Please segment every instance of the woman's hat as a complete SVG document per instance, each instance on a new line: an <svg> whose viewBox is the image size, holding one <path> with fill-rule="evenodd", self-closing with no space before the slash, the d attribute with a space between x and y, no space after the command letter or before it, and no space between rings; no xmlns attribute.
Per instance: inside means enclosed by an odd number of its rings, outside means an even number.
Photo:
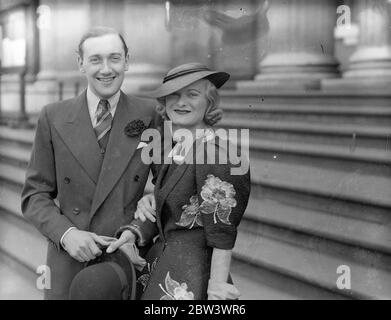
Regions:
<svg viewBox="0 0 391 320"><path fill-rule="evenodd" d="M220 72L211 70L206 66L200 63L187 63L174 68L169 71L163 80L162 85L152 92L148 93L148 96L156 98L160 98L166 96L175 92L201 79L205 78L212 82L219 89L230 77L229 73L224 72Z"/></svg>

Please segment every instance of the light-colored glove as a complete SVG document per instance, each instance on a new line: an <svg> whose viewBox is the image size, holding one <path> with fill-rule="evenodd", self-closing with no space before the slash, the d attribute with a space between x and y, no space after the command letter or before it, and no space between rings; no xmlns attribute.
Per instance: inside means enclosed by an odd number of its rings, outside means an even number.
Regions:
<svg viewBox="0 0 391 320"><path fill-rule="evenodd" d="M123 252L129 257L135 268L139 271L143 270L143 269L146 264L146 260L142 258L139 254L139 251L135 243L125 243L118 249Z"/></svg>
<svg viewBox="0 0 391 320"><path fill-rule="evenodd" d="M208 300L235 300L239 298L241 294L237 288L233 285L225 282L218 282L211 279L210 279L208 284L208 288L207 292L208 296Z"/></svg>

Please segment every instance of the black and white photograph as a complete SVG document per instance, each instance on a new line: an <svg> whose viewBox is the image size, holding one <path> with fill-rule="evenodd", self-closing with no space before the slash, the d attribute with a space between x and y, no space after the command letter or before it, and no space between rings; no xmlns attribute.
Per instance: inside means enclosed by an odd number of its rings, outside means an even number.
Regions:
<svg viewBox="0 0 391 320"><path fill-rule="evenodd" d="M0 0L0 300L140 300L143 315L222 315L243 317L251 300L391 300L391 0ZM161 306L161 300L189 300L186 310L171 303ZM190 300L204 300L203 305Z"/></svg>

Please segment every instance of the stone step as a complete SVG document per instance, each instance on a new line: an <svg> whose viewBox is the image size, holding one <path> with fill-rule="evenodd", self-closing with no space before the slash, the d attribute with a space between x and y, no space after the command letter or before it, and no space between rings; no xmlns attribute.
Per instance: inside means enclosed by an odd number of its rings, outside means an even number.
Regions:
<svg viewBox="0 0 391 320"><path fill-rule="evenodd" d="M6 183L1 182L0 185L0 210L4 210L11 214L23 219L25 218L22 215L20 205L21 205L21 201L20 190L13 187Z"/></svg>
<svg viewBox="0 0 391 320"><path fill-rule="evenodd" d="M348 107L360 109L360 108L377 107L391 107L391 95L388 94L357 92L353 94L337 93L330 93L319 91L293 92L289 93L280 91L274 92L270 92L255 90L220 90L220 94L222 98L222 105L231 105L246 106L251 105L256 106L260 105L265 106L277 106L286 107L307 106L305 107L321 106L325 108L334 107Z"/></svg>
<svg viewBox="0 0 391 320"><path fill-rule="evenodd" d="M22 187L24 183L25 179L25 169L18 166L13 165L6 163L1 163L0 161L0 181L4 181Z"/></svg>
<svg viewBox="0 0 391 320"><path fill-rule="evenodd" d="M256 266L234 259L231 265L231 274L235 285L241 293L240 300L336 300L345 299L347 298L330 291L302 282L290 277Z"/></svg>
<svg viewBox="0 0 391 320"><path fill-rule="evenodd" d="M313 236L309 236L290 230L259 224L253 224L244 220L240 226L240 230L234 250L235 257L269 270L273 272L277 272L294 278L298 280L345 296L349 298L362 299L391 299L391 256L357 247L349 246ZM351 283L351 289L339 289L337 285L341 266L346 266L350 269Z"/></svg>
<svg viewBox="0 0 391 320"><path fill-rule="evenodd" d="M391 208L391 180L390 167L383 166L382 171L375 167L353 166L352 164L335 161L330 163L315 162L311 164L311 160L293 163L289 158L279 157L275 158L266 156L263 158L251 159L251 170L253 186L253 192L258 192L257 188L264 186L315 195L334 199L347 200L370 205Z"/></svg>
<svg viewBox="0 0 391 320"><path fill-rule="evenodd" d="M8 142L0 141L0 161L3 162L17 166L24 167L26 167L29 161L31 153L31 147L20 146L20 145L10 142Z"/></svg>
<svg viewBox="0 0 391 320"><path fill-rule="evenodd" d="M32 145L34 140L35 130L31 129L17 129L4 126L0 126L0 140L10 141L19 143L23 145L31 146Z"/></svg>
<svg viewBox="0 0 391 320"><path fill-rule="evenodd" d="M48 242L28 221L21 217L1 209L0 212L0 249L19 262L34 272L36 271L38 266L45 264L46 258L46 250Z"/></svg>
<svg viewBox="0 0 391 320"><path fill-rule="evenodd" d="M311 143L294 142L290 142L262 139L251 139L250 150L252 156L256 157L261 154L270 153L294 156L306 158L312 158L315 160L325 161L330 159L335 160L343 160L351 162L372 163L374 164L389 165L391 161L391 154L390 150L380 150L362 147L352 148L351 146L323 145ZM244 140L244 146L248 148L248 142Z"/></svg>
<svg viewBox="0 0 391 320"><path fill-rule="evenodd" d="M224 118L219 124L219 126L230 129L234 129L241 128L250 130L250 141L257 140L261 140L282 141L286 143L298 142L303 143L310 143L320 145L332 145L343 146L347 149L355 148L359 147L384 150L391 150L391 126L373 126L353 125L329 123L327 124L302 122L280 121L257 119L254 116L252 119L232 118Z"/></svg>
<svg viewBox="0 0 391 320"><path fill-rule="evenodd" d="M299 122L318 124L328 124L371 125L375 126L378 125L384 126L391 125L391 102L389 106L375 106L371 105L365 106L325 105L327 104L307 105L269 104L256 102L253 104L233 103L223 101L222 106L224 113L224 119L242 119L250 120L255 119L259 120L280 121L288 121L292 123Z"/></svg>
<svg viewBox="0 0 391 320"><path fill-rule="evenodd" d="M271 199L257 199L251 196L244 218L253 223L260 223L295 231L331 240L386 253L391 255L391 215L385 216L383 223L372 221L358 215L354 217L350 217L339 214L339 215L328 212L298 207L294 205L285 203Z"/></svg>
<svg viewBox="0 0 391 320"><path fill-rule="evenodd" d="M39 275L27 268L4 252L0 250L0 300L43 300L43 291L38 289L36 285L37 278Z"/></svg>

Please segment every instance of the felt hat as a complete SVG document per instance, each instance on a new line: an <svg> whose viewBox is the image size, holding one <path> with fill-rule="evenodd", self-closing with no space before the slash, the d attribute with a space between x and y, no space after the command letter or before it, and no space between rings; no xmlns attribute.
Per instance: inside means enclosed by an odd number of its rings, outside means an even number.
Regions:
<svg viewBox="0 0 391 320"><path fill-rule="evenodd" d="M210 69L206 66L200 63L192 62L194 63L187 63L174 68L170 70L164 78L162 84L158 88L151 92L147 93L148 96L155 98L160 98L166 96L175 92L201 79L205 78L212 82L218 89L231 77L227 72L214 71Z"/></svg>
<svg viewBox="0 0 391 320"><path fill-rule="evenodd" d="M120 248L112 253L106 253L104 248L102 255L89 262L86 267L76 274L71 284L68 297L72 300L134 300L136 292L136 276L135 269L127 254Z"/></svg>

